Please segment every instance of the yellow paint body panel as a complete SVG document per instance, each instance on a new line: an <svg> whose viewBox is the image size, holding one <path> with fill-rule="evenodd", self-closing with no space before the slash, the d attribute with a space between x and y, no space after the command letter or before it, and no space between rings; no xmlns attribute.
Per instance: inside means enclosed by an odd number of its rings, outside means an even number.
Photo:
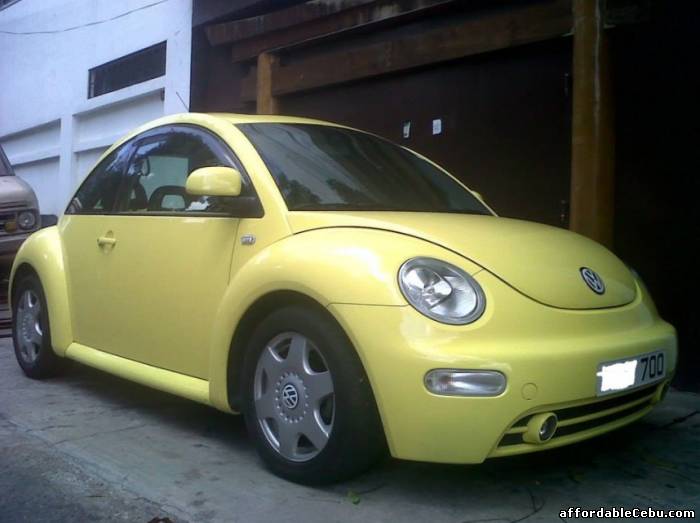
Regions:
<svg viewBox="0 0 700 523"><path fill-rule="evenodd" d="M77 343L71 343L66 352L67 357L84 364L129 380L166 392L181 396L203 404L209 404L208 385L207 381L187 376L155 367L139 363L103 352Z"/></svg>
<svg viewBox="0 0 700 523"><path fill-rule="evenodd" d="M490 271L523 293L544 304L570 309L580 309L614 307L629 303L635 298L635 285L631 273L621 261L603 246L585 237L562 229L524 221L488 216L400 212L293 212L288 215L294 232L321 227L350 226L387 229L403 234L424 238L459 253ZM597 272L607 284L604 295L594 294L578 274L582 261ZM546 267L547 284L543 286L543 273L535 267Z"/></svg>
<svg viewBox="0 0 700 523"><path fill-rule="evenodd" d="M265 164L234 123L267 121L308 122L312 120L277 117L185 114L164 118L137 129L117 145L157 125L187 123L210 129L230 145L246 169L266 213L262 219L190 216L63 216L58 225L33 234L17 254L11 279L21 265L30 266L39 276L46 292L53 345L56 353L129 379L229 411L228 370L231 341L241 318L257 300L275 291L297 291L325 306L348 334L369 376L392 454L398 458L451 463L476 463L488 457L536 450L591 437L638 417L634 416L535 448L521 445L505 452L496 446L517 420L528 413L595 400L596 373L598 364L657 350L665 351L670 376L676 365L676 336L672 327L660 319L645 289L615 256L592 241L559 229L495 217L416 213L289 212ZM430 320L408 305L400 291L396 274L405 260L418 256L437 258L461 267L479 282L486 296L486 310L480 319L467 326L446 325ZM498 397L478 398L439 396L429 393L422 382L427 371L437 368L500 370L507 378L507 390ZM601 297L588 290L577 271L584 265L598 271L609 286ZM114 238L114 245L98 246L98 237ZM240 237L254 235L255 244L242 245ZM522 394L526 385L537 393Z"/></svg>
<svg viewBox="0 0 700 523"><path fill-rule="evenodd" d="M476 272L480 269L466 260L442 248L418 239L380 230L366 230L349 228L315 230L287 237L250 257L248 249L237 249L234 261L235 271L226 295L222 301L215 328L210 373L212 384L212 401L217 407L224 408L228 405L227 391L225 387L228 350L237 323L246 310L261 297L278 290L296 291L313 299L324 306L341 303L364 304L365 310L373 310L372 305L388 305L390 309L403 309L406 302L400 292L396 275L398 268L407 259L413 256L438 257L446 261L459 264L468 272Z"/></svg>
<svg viewBox="0 0 700 523"><path fill-rule="evenodd" d="M239 172L231 167L206 167L195 170L187 177L186 186L187 192L193 195L216 196L239 196L241 191L242 180Z"/></svg>
<svg viewBox="0 0 700 523"><path fill-rule="evenodd" d="M234 218L135 216L89 216L65 215L59 225L63 240L69 285L68 293L73 306L72 322L75 342L123 357L205 379L208 375L208 345L214 317L228 284L233 250L239 220ZM114 246L99 247L95 238L109 234L117 241Z"/></svg>

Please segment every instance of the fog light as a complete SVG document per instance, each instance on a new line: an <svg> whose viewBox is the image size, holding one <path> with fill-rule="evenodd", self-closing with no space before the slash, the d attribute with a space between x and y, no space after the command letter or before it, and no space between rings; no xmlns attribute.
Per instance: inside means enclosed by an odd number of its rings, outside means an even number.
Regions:
<svg viewBox="0 0 700 523"><path fill-rule="evenodd" d="M558 420L556 415L552 413L543 413L533 416L528 422L526 431L523 435L523 440L528 443L532 443L539 444L544 443L551 439L556 431L558 423Z"/></svg>
<svg viewBox="0 0 700 523"><path fill-rule="evenodd" d="M442 369L436 369L427 373L424 380L426 388L431 392L440 395L489 397L501 395L506 387L506 376L497 371Z"/></svg>

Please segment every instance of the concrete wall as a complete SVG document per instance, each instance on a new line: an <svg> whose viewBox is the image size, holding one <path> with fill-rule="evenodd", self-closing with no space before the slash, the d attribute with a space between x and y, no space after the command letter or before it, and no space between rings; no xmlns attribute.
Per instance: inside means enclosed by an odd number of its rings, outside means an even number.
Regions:
<svg viewBox="0 0 700 523"><path fill-rule="evenodd" d="M31 184L37 193L42 213L61 214L74 190L106 147L135 126L162 115L187 111L189 105L192 0L126 0L118 3L105 0L22 0L0 11L0 141L17 173ZM162 41L167 41L166 75L88 100L88 70L94 67ZM49 34L7 34L7 32L34 32L38 31L62 31ZM109 20L73 30L64 29Z"/></svg>

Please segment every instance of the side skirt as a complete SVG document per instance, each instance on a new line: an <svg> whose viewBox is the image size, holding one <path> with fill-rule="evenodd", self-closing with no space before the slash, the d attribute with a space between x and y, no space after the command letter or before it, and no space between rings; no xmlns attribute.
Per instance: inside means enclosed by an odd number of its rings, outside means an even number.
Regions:
<svg viewBox="0 0 700 523"><path fill-rule="evenodd" d="M94 349L74 342L70 344L65 353L66 357L84 364L137 383L192 400L207 405L211 405L209 394L209 382L201 379L188 376L124 358Z"/></svg>

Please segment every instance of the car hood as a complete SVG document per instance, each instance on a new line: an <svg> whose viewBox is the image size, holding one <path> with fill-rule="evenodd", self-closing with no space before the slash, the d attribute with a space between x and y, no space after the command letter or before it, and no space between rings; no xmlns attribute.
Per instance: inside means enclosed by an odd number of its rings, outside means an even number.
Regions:
<svg viewBox="0 0 700 523"><path fill-rule="evenodd" d="M38 208L37 199L31 187L27 182L16 176L12 175L0 176L0 208L19 207Z"/></svg>
<svg viewBox="0 0 700 523"><path fill-rule="evenodd" d="M433 213L387 212L314 212L289 212L289 223L294 233L320 228L339 227L354 227L380 229L417 237L442 246L461 255L487 270L520 292L541 303L554 307L570 309L593 309L622 306L635 300L637 286L629 269L613 254L603 246L587 238L563 229L530 222L489 216ZM582 278L581 268L590 268L601 277L606 290L601 294L594 292Z"/></svg>

